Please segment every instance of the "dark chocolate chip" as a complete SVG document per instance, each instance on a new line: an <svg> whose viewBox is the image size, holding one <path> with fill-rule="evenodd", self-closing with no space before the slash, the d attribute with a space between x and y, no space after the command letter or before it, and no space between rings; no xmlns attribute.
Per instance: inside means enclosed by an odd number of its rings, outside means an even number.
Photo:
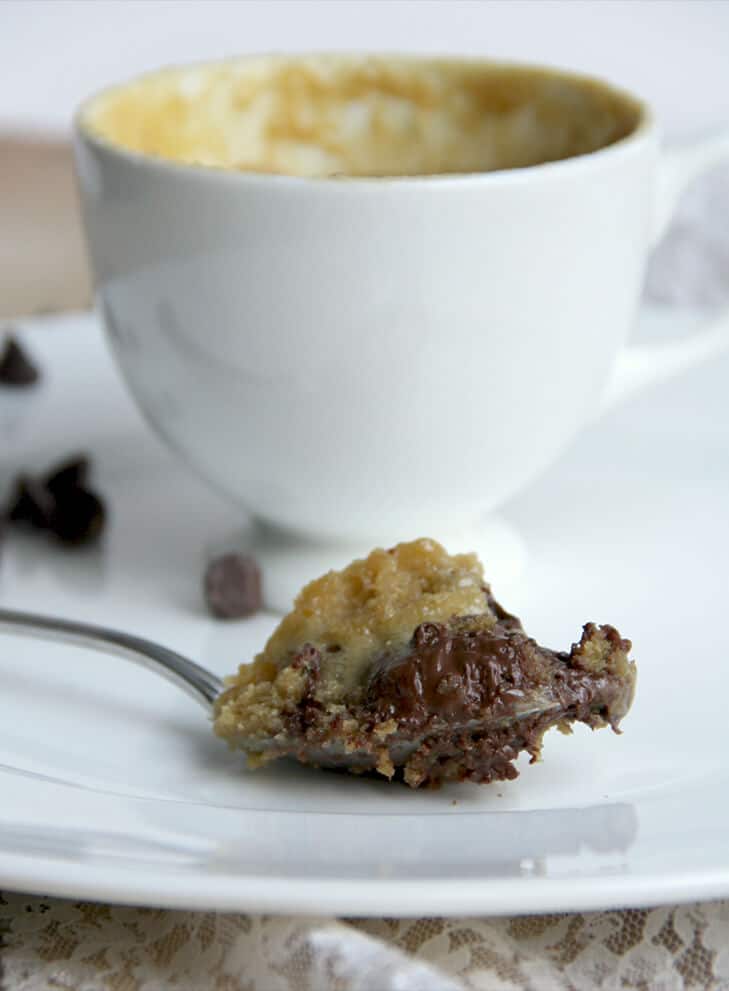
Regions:
<svg viewBox="0 0 729 991"><path fill-rule="evenodd" d="M21 475L17 480L6 511L7 521L12 524L27 525L49 532L64 544L77 545L88 543L96 539L102 532L105 520L105 510L103 502L85 483L89 469L88 458L76 456L65 460L41 477Z"/></svg>
<svg viewBox="0 0 729 991"><path fill-rule="evenodd" d="M74 456L53 467L45 477L44 484L49 491L55 493L66 489L86 486L89 472L89 459L83 456Z"/></svg>
<svg viewBox="0 0 729 991"><path fill-rule="evenodd" d="M211 561L206 570L204 578L204 594L209 611L218 618L230 619L247 617L258 611L262 606L261 572L257 563L251 556L237 553L228 553Z"/></svg>
<svg viewBox="0 0 729 991"><path fill-rule="evenodd" d="M13 335L8 335L4 346L0 352L0 384L13 387L22 387L31 385L37 382L40 376L38 370Z"/></svg>
<svg viewBox="0 0 729 991"><path fill-rule="evenodd" d="M66 487L56 490L53 509L48 524L49 529L63 544L78 545L89 543L97 539L102 532L105 520L105 511L104 504L98 496L89 490L80 486L67 485Z"/></svg>
<svg viewBox="0 0 729 991"><path fill-rule="evenodd" d="M55 500L52 493L42 483L30 476L21 476L17 479L7 510L7 518L12 523L27 524L38 529L48 528L50 519L53 513Z"/></svg>

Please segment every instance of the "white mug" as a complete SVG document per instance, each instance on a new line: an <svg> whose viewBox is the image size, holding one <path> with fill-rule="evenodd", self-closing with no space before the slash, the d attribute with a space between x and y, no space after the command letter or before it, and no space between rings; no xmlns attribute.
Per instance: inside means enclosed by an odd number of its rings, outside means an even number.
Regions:
<svg viewBox="0 0 729 991"><path fill-rule="evenodd" d="M154 78L179 98L194 104L210 74L257 81L262 99L292 67L326 82L342 71L392 79L420 73L439 91L439 73L524 73L558 94L559 107L548 106L544 141L570 141L587 126L583 102L608 103L629 122L613 140L562 158L550 145L546 162L494 168L422 174L321 178L321 156L311 166L307 148L293 148L293 176L269 162L256 166L262 136L257 124L237 125L237 155L253 159L242 169L215 168L201 152L190 165L128 141L121 116L104 132L103 108L149 79L96 96L79 111L76 127L77 166L99 302L119 366L143 412L168 443L213 484L237 500L260 522L257 546L268 562L269 600L282 606L300 581L357 549L420 535L483 545L481 520L553 463L580 428L606 403L728 347L727 317L690 340L647 349L624 346L636 313L646 257L666 225L679 192L696 173L729 154L727 134L659 157L657 126L648 108L627 94L576 76L476 61L356 56L258 56L222 64L168 71ZM509 140L540 124L531 97L508 118ZM392 106L410 126L424 128L417 109ZM493 561L497 537L491 529L486 555ZM387 147L409 148L398 136Z"/></svg>

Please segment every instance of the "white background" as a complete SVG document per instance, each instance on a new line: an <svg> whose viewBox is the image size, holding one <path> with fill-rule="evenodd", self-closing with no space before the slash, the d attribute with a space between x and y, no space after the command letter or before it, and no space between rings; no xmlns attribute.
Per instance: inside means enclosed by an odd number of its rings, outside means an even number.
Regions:
<svg viewBox="0 0 729 991"><path fill-rule="evenodd" d="M91 90L144 69L170 62L262 50L328 49L411 50L481 54L558 63L604 75L636 90L653 102L668 134L691 132L729 122L729 0L474 0L468 3L457 0L318 0L268 0L0 0L0 130L23 130L47 127L66 131L74 107Z"/></svg>

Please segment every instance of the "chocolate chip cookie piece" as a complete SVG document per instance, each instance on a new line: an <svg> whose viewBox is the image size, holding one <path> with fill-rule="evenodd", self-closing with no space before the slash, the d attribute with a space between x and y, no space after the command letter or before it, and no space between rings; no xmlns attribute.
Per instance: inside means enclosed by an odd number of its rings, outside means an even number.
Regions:
<svg viewBox="0 0 729 991"><path fill-rule="evenodd" d="M233 746L245 750L253 767L285 755L316 766L341 768L357 773L374 771L416 787L456 780L487 782L517 777L515 762L521 751L538 760L545 732L553 726L568 732L572 722L616 729L632 703L637 669L628 656L632 645L611 626L585 625L580 640L563 653L539 646L494 599L475 555L450 555L433 540L421 540L373 553L340 572L331 572L305 588L264 649L251 664L243 664L216 705L215 731Z"/></svg>

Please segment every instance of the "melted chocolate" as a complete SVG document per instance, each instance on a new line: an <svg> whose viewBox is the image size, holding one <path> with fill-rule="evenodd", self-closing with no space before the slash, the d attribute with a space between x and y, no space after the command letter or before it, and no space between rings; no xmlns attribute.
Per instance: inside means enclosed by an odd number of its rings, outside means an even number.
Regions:
<svg viewBox="0 0 729 991"><path fill-rule="evenodd" d="M526 659L531 643L524 635L498 622L492 629L454 632L442 624L424 623L416 629L405 655L386 656L374 664L366 695L382 720L394 718L413 727L421 726L434 715L455 723L467 722L484 709L494 707L503 697L516 702L521 695L519 689L524 679L524 669L533 667L532 658Z"/></svg>
<svg viewBox="0 0 729 991"><path fill-rule="evenodd" d="M383 656L373 665L366 696L377 720L397 719L400 729L419 730L434 719L461 726L477 718L495 722L517 718L540 707L558 709L551 719L579 719L588 723L609 722L615 726L630 705L633 684L607 670L592 672L579 665L584 642L602 632L589 623L580 642L567 654L544 649L522 631L518 620L499 610L497 623L490 628L462 629L435 623L423 623L416 630L405 654ZM612 628L601 628L612 649L621 650L630 647Z"/></svg>

